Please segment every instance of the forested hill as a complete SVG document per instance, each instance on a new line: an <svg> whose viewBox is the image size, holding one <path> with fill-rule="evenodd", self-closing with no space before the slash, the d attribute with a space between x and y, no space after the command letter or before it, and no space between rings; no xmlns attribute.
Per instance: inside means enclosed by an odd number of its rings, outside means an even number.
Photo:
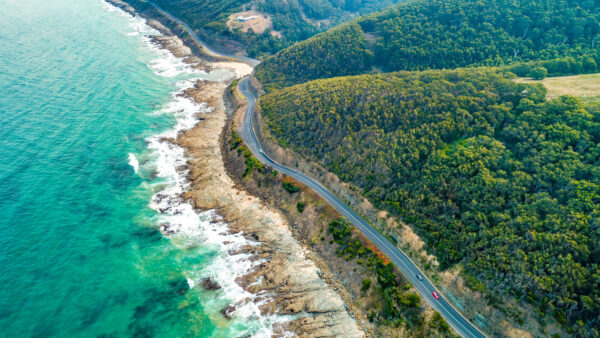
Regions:
<svg viewBox="0 0 600 338"><path fill-rule="evenodd" d="M488 68L471 68L451 71L407 72L346 77L314 81L276 91L261 97L261 108L271 131L281 142L313 160L320 162L342 179L358 187L377 207L386 209L410 223L440 260L443 268L462 262L468 275L469 286L488 294L502 295L537 306L541 318L553 317L572 333L581 336L597 336L600 323L600 111L584 106L579 99L567 96L546 102L543 86L516 83L507 75Z"/></svg>
<svg viewBox="0 0 600 338"><path fill-rule="evenodd" d="M298 41L304 40L318 33L357 16L373 12L398 3L403 0L354 0L348 1L326 0L209 0L151 0L155 3L186 22L191 27L204 39L219 49L231 51L244 50L252 57L272 54ZM254 10L268 17L272 23L271 27L262 32L246 32L227 25L230 15L249 10ZM148 0L124 0L139 10L149 5Z"/></svg>
<svg viewBox="0 0 600 338"><path fill-rule="evenodd" d="M363 73L376 69L385 71L439 69L444 69L476 65L498 65L520 61L545 60L568 56L580 57L589 53L596 54L600 46L600 0L485 0L414 0L383 11L371 14L354 20L342 27L332 30L282 51L259 66L255 74L267 88L288 86L314 79ZM331 42L341 39L337 35L348 35L349 30L354 38L345 45L336 45ZM325 51L329 62L323 62L322 55ZM369 61L357 64L356 59Z"/></svg>

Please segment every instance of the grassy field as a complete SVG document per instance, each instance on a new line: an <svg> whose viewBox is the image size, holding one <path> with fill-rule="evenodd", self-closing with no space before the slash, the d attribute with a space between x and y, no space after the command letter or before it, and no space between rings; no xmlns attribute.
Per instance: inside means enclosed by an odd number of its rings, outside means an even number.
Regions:
<svg viewBox="0 0 600 338"><path fill-rule="evenodd" d="M519 79L518 82L535 83L541 83L545 85L548 90L547 98L550 99L564 95L571 95L580 97L587 102L600 102L600 74L587 74L582 75L559 77L551 77L540 81L524 78L526 79Z"/></svg>

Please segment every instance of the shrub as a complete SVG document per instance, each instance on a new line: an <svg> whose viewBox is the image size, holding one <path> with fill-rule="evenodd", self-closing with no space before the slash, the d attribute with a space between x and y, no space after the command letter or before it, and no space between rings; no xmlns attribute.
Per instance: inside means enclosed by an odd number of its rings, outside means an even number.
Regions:
<svg viewBox="0 0 600 338"><path fill-rule="evenodd" d="M298 192L300 190L291 179L286 177L282 181L283 188L291 194Z"/></svg>
<svg viewBox="0 0 600 338"><path fill-rule="evenodd" d="M541 80L545 79L548 75L548 72L546 68L539 66L540 67L535 67L535 68L531 70L530 75L534 80Z"/></svg>
<svg viewBox="0 0 600 338"><path fill-rule="evenodd" d="M237 148L243 141L242 139L235 130L232 130L231 135L231 148L232 150Z"/></svg>
<svg viewBox="0 0 600 338"><path fill-rule="evenodd" d="M371 284L371 280L369 278L365 278L362 283L361 291L366 291L370 288Z"/></svg>

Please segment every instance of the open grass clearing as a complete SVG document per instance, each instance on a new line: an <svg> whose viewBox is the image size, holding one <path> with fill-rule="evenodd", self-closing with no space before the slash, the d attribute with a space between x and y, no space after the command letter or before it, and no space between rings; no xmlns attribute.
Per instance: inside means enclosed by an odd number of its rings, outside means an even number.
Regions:
<svg viewBox="0 0 600 338"><path fill-rule="evenodd" d="M595 101L596 102L600 102L600 73L588 74L571 76L555 77L550 77L540 81L527 78L521 78L517 80L518 82L531 83L541 83L548 89L547 98L548 100L565 95L570 95L580 97L587 102Z"/></svg>

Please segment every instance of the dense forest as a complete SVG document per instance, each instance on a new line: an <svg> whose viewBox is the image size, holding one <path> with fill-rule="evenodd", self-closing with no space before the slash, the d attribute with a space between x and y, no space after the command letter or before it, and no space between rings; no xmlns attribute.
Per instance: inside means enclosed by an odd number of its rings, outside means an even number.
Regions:
<svg viewBox="0 0 600 338"><path fill-rule="evenodd" d="M377 207L387 209L413 225L445 268L462 262L473 284L482 291L505 290L520 301L535 304L541 317L551 316L576 334L597 336L600 318L600 112L598 108L584 106L579 99L568 96L545 102L545 88L540 85L520 84L513 81L510 73L488 68L470 68L450 71L405 72L318 80L273 92L262 97L261 108L271 130L281 143L324 165L342 179L358 187Z"/></svg>
<svg viewBox="0 0 600 338"><path fill-rule="evenodd" d="M444 69L477 65L495 66L513 63L583 56L589 54L597 65L600 60L598 54L600 43L600 0L566 0L560 1L538 0L426 0L414 0L354 20L336 30L332 30L282 51L267 60L257 68L256 75L267 88L283 87L315 79L347 75L377 71ZM354 40L345 45L330 46L330 41L339 40L335 35L346 35L348 29L353 31ZM329 62L324 62L320 53L327 49ZM370 61L356 66L354 59L358 55L359 59ZM588 62L588 71L597 71L597 66L592 70L592 65Z"/></svg>
<svg viewBox="0 0 600 338"><path fill-rule="evenodd" d="M219 49L232 49L245 50L250 56L255 57L272 54L299 41L304 40L316 34L354 17L382 9L391 5L396 4L401 0L351 0L347 1L331 0L290 0L286 1L268 0L243 1L239 0L152 0L157 4L174 15L182 19L204 39L214 45ZM274 26L259 34L252 32L243 32L239 30L231 30L227 25L228 18L231 14L250 9L254 9L271 17ZM136 8L141 8L149 5L147 0L125 0ZM271 35L272 31L280 32L281 36Z"/></svg>
<svg viewBox="0 0 600 338"><path fill-rule="evenodd" d="M267 71L261 67L256 68L256 74L267 91L276 88L270 85L282 83L289 84L311 80L315 73L324 78L336 76L340 70L340 65L343 65L345 74L358 74L368 65L372 63L373 54L368 48L366 41L359 25L354 23L335 28L312 39L298 43L276 55L283 58L293 60L290 66L302 71L287 73L276 73ZM303 60L319 60L318 62L306 64ZM319 41L317 46L313 40Z"/></svg>

